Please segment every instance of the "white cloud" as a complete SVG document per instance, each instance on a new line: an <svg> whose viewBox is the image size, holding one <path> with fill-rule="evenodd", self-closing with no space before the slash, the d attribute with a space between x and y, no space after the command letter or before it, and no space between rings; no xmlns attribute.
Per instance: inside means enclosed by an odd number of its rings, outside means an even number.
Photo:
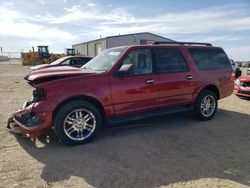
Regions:
<svg viewBox="0 0 250 188"><path fill-rule="evenodd" d="M3 7L0 7L0 35L4 36L8 36L19 37L30 39L40 39L61 40L70 40L74 38L70 33L63 31L60 30L54 27L48 27L43 25L35 24L31 22L28 22L34 18L32 18L29 20L27 16L20 13L14 10L10 10Z"/></svg>
<svg viewBox="0 0 250 188"><path fill-rule="evenodd" d="M2 6L0 6L0 20L7 20L18 19L16 18L22 19L26 17L25 15L21 14L21 13L14 10L9 9Z"/></svg>
<svg viewBox="0 0 250 188"><path fill-rule="evenodd" d="M226 35L220 35L218 36L209 34L211 35L209 36L207 36L203 37L205 36L189 37L188 39L184 38L183 37L178 39L179 40L193 41L197 41L210 42L210 43L215 42L222 41L226 41L230 42L237 41L245 39L246 38L242 36Z"/></svg>
<svg viewBox="0 0 250 188"><path fill-rule="evenodd" d="M103 13L97 8L89 10L83 7L84 11L79 5L68 8L63 8L65 9L67 13L63 15L58 17L54 17L49 20L48 19L49 23L54 24L63 24L65 23L79 25L80 22L83 26L87 23L93 24L93 25L97 23L99 24L103 24L108 23L108 24L112 23L112 24L116 23L120 23L121 24L135 22L135 18L124 9L122 8L118 8L114 9L108 13Z"/></svg>
<svg viewBox="0 0 250 188"><path fill-rule="evenodd" d="M79 9L80 7L80 5L75 5L73 6L68 8L64 8L64 10L66 10L68 12L73 12Z"/></svg>
<svg viewBox="0 0 250 188"><path fill-rule="evenodd" d="M233 10L227 10L222 8L220 9L207 9L195 11L186 12L170 13L158 15L149 18L136 18L131 15L127 14L119 16L114 11L113 17L120 19L110 19L102 24L115 28L123 30L124 28L124 24L130 24L129 26L132 31L137 29L139 23L142 26L148 26L150 25L158 27L152 28L158 33L169 34L174 33L176 34L181 33L185 34L192 33L205 33L219 31L235 31L250 30L250 16L241 17L241 11L247 11L241 8Z"/></svg>
<svg viewBox="0 0 250 188"><path fill-rule="evenodd" d="M152 32L156 30L153 30L159 26L158 24L152 24L150 25L135 25L132 27L125 27L127 26L119 27L114 27L105 25L97 26L96 33L96 35L101 34L104 36L108 36L122 34L135 33L149 31L147 32ZM94 34L93 31L92 34Z"/></svg>
<svg viewBox="0 0 250 188"><path fill-rule="evenodd" d="M230 58L231 58L237 61L249 61L250 59L250 46L243 46L241 47L225 48L225 50L227 53L229 57Z"/></svg>
<svg viewBox="0 0 250 188"><path fill-rule="evenodd" d="M69 40L73 38L73 37L70 33L58 30L59 29L53 28L46 28L45 26L34 24L23 22L18 23L11 21L0 21L0 34L3 35L10 36L21 37L29 39L39 38L40 39L60 40Z"/></svg>
<svg viewBox="0 0 250 188"><path fill-rule="evenodd" d="M96 25L96 31L101 32L103 27L103 33L108 29L119 31L118 33L123 33L128 30L131 32L138 31L145 31L144 29L150 29L146 31L154 32L161 34L176 34L201 33L205 33L219 31L237 31L250 30L250 16L243 16L243 13L247 11L243 6L238 6L233 9L228 6L216 8L210 8L185 12L172 13L156 14L153 17L151 13L146 17L136 17L125 9L123 8L117 8L105 13L98 6L91 10L78 6L74 6L69 8L65 8L67 14L57 17L51 18L49 22L52 24L61 24L65 23L79 25L86 25L84 24Z"/></svg>
<svg viewBox="0 0 250 188"><path fill-rule="evenodd" d="M95 7L97 5L95 3L91 2L90 2L86 4L90 7Z"/></svg>
<svg viewBox="0 0 250 188"><path fill-rule="evenodd" d="M39 3L45 5L45 1L41 0L38 0Z"/></svg>

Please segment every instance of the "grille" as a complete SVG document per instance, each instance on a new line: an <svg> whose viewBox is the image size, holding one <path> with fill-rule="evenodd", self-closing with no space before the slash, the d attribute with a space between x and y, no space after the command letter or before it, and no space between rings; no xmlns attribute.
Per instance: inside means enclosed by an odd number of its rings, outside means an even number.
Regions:
<svg viewBox="0 0 250 188"><path fill-rule="evenodd" d="M245 87L250 87L250 82L245 82L241 85Z"/></svg>

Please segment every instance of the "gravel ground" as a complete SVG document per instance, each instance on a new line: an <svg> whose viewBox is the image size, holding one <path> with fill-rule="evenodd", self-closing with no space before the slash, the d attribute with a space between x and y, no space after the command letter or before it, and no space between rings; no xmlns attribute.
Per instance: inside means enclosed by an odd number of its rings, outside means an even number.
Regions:
<svg viewBox="0 0 250 188"><path fill-rule="evenodd" d="M16 64L0 64L0 187L99 187L103 188L134 187L182 187L186 188L201 187L222 187L238 188L250 186L250 99L241 99L233 95L225 99L219 101L219 108L217 114L212 120L205 122L196 121L187 113L178 114L149 119L124 126L105 128L92 143L73 147L66 146L57 141L53 133L38 139L29 140L18 135L9 134L5 128L8 115L19 108L25 100L30 99L32 88L22 79L27 71L27 67Z"/></svg>

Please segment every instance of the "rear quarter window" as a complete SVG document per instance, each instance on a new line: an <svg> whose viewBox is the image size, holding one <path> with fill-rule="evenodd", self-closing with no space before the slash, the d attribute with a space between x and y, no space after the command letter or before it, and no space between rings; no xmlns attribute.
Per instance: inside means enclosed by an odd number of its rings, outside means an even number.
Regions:
<svg viewBox="0 0 250 188"><path fill-rule="evenodd" d="M203 70L207 70L226 69L232 69L230 62L227 56L223 50L221 49L202 49L190 48L189 51L192 57L194 62L198 68L198 69Z"/></svg>

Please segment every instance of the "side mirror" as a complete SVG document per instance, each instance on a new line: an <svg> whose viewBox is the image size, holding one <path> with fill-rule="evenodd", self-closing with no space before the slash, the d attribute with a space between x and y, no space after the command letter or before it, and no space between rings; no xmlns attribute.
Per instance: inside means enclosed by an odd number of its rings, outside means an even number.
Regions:
<svg viewBox="0 0 250 188"><path fill-rule="evenodd" d="M132 75L134 72L134 65L132 64L125 64L121 66L120 69L115 72L114 75L120 77L128 75Z"/></svg>

